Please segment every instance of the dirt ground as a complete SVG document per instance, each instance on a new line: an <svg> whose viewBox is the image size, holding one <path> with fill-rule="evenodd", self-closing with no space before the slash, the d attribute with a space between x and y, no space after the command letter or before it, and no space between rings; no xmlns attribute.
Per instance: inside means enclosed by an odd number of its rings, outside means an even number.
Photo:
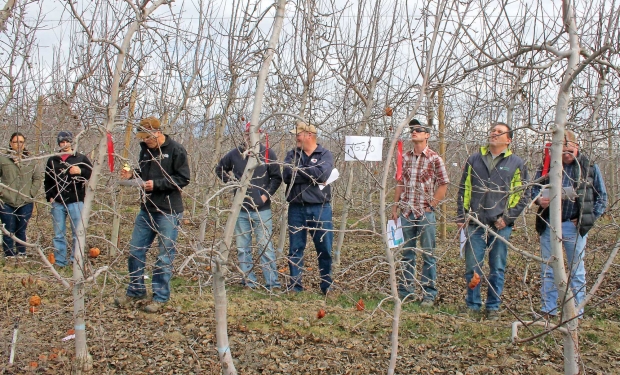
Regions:
<svg viewBox="0 0 620 375"><path fill-rule="evenodd" d="M240 374L375 374L387 372L393 306L388 297L387 266L379 237L362 234L348 235L342 253L342 265L334 272L338 294L327 300L320 294L313 248L307 250L305 292L298 294L241 288L237 271L229 273L228 318L231 351ZM437 242L439 298L435 307L426 310L414 302L405 303L400 325L399 357L396 372L402 374L562 374L562 337L558 331L519 345L510 342L510 324L517 319L529 320L531 312L539 307L539 267L512 252L509 259L501 320L493 322L457 314L464 303L465 283L463 278L464 264L459 257L454 228L449 228L447 240ZM127 282L125 253L111 256L105 249L99 258L89 260L87 273L108 264L112 268L89 285L86 312L89 349L94 359L94 374L220 374L220 369L215 342L215 323L208 262L191 262L181 275L175 275L171 300L162 313L149 315L140 311L139 306L124 311L113 306L113 296L123 294ZM62 341L72 327L72 293L53 280L34 255L25 260L4 262L0 276L0 337L3 359L0 364L1 374L70 374L74 340ZM620 269L614 266L580 324L580 343L585 374L620 374L620 311L619 307ZM603 230L591 234L588 247L587 264L591 285L609 251L611 234ZM513 241L518 247L535 252L539 248L533 230L520 228L514 233ZM176 267L191 253L192 237L198 227L188 223L181 237ZM10 345L16 322L19 328L14 365L8 365ZM90 238L105 237L105 225L109 218L101 217ZM29 297L36 294L43 300L38 312L29 313ZM521 328L520 338L526 338L542 332L542 327ZM39 243L50 243L49 232L41 227ZM283 283L287 272L284 260L279 259ZM362 298L366 309L358 311L355 305ZM316 318L319 308L327 312L323 319ZM132 226L123 224L125 239ZM63 275L69 277L71 272L63 269Z"/></svg>

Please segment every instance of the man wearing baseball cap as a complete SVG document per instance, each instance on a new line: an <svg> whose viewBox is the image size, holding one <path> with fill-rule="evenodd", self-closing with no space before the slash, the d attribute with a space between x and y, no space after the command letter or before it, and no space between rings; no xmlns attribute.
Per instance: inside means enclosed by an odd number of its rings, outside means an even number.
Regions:
<svg viewBox="0 0 620 375"><path fill-rule="evenodd" d="M298 121L295 128L290 132L296 136L296 147L288 152L284 162L283 179L287 186L286 198L289 203L288 219L290 247L289 252L289 264L291 279L289 290L299 292L303 290L302 281L302 274L304 265L303 258L309 228L317 252L319 269L321 278L320 287L323 294L327 294L332 284L331 272L332 260L331 254L333 238L332 208L330 203L331 199L331 187L325 184L333 169L333 157L331 152L317 143L317 130L315 126L306 122Z"/></svg>
<svg viewBox="0 0 620 375"><path fill-rule="evenodd" d="M80 220L84 202L86 182L91 178L92 164L86 155L74 151L72 147L73 139L72 133L68 131L62 131L58 133L57 140L61 155L54 155L47 160L44 181L46 200L52 204L51 212L54 230L54 237L53 242L54 246L55 266L64 267L73 262L76 247L85 245L77 243L76 230ZM69 215L72 232L73 245L68 261L67 259L66 222Z"/></svg>
<svg viewBox="0 0 620 375"><path fill-rule="evenodd" d="M399 207L401 212L400 218L405 242L402 250L401 269L402 274L398 280L398 290L399 298L403 300L413 295L416 285L420 285L423 292L421 306L430 308L434 305L437 294L436 283L437 272L436 265L436 260L434 256L436 231L436 220L435 211L440 202L445 198L449 181L444 163L440 156L427 145L430 137L430 128L416 119L412 119L409 123L413 148L403 155L403 161L402 176L396 176L395 203L392 207L392 219L396 221L399 217L398 212ZM416 248L421 248L423 264L421 268L421 280L416 280Z"/></svg>
<svg viewBox="0 0 620 375"><path fill-rule="evenodd" d="M143 308L145 312L157 313L170 298L170 280L172 276L172 265L176 252L176 245L179 224L184 210L182 198L182 188L190 183L190 170L186 151L184 147L162 132L160 120L152 116L140 120L136 137L141 140L141 149L137 168L132 170L127 167L121 171L121 179L140 178L143 182L141 186L142 206L136 218L131 240L128 262L130 282L125 295L115 300L117 306L127 308L135 301L145 299L147 295L144 279L144 271L146 264L146 254L155 238L158 238L158 252L157 260L153 268L152 278L153 300Z"/></svg>

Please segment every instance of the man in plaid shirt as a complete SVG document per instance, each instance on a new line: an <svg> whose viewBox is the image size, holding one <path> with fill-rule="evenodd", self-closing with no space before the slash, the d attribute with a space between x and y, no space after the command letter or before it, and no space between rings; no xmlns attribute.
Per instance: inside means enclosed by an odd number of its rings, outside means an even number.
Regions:
<svg viewBox="0 0 620 375"><path fill-rule="evenodd" d="M415 286L416 247L418 238L420 241L423 259L422 276L420 282L424 292L421 306L433 307L437 292L435 284L436 278L436 260L434 256L436 228L435 208L445 197L449 181L444 163L439 155L428 147L428 140L430 136L430 128L420 123L416 118L409 122L411 137L414 147L403 155L402 179L397 176L397 184L395 194L395 204L392 210L392 220L398 220L398 208L401 207L401 221L405 243L402 255L402 275L399 279L398 291L400 299L404 299L413 293Z"/></svg>

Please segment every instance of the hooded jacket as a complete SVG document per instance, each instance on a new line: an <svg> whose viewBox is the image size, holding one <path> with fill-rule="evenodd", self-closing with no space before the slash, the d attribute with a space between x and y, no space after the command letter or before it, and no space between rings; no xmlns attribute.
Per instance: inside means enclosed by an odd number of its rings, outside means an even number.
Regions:
<svg viewBox="0 0 620 375"><path fill-rule="evenodd" d="M286 198L289 203L322 204L331 202L331 185L326 185L322 191L318 185L326 182L332 172L333 166L333 157L331 152L318 144L316 148L310 156L306 155L301 148L296 148L288 152L284 161L283 180L288 185Z"/></svg>
<svg viewBox="0 0 620 375"><path fill-rule="evenodd" d="M144 182L153 180L153 190L149 192L143 192L143 196L141 208L149 212L162 212L168 214L179 214L183 212L184 208L182 198L182 188L188 185L190 181L190 170L186 150L182 145L173 140L167 135L165 135L165 142L157 148L148 148L145 142L140 143L141 149L139 160L139 167L136 172Z"/></svg>
<svg viewBox="0 0 620 375"><path fill-rule="evenodd" d="M521 158L513 154L510 149L498 157L501 158L490 171L483 159L489 152L488 147L481 147L481 151L470 156L466 162L460 182L457 200L457 222L465 222L465 215L469 213L477 215L478 220L487 225L493 225L501 216L507 226L512 226L515 220L521 213L526 205L525 192L515 190L523 186L528 177L526 166Z"/></svg>
<svg viewBox="0 0 620 375"><path fill-rule="evenodd" d="M67 204L84 201L86 183L90 178L92 171L92 165L88 157L80 153L76 152L63 161L61 156L56 155L49 158L46 165L45 174L44 185L47 201L53 200L60 203ZM69 169L73 166L78 166L81 170L80 175L73 175L69 174Z"/></svg>
<svg viewBox="0 0 620 375"><path fill-rule="evenodd" d="M253 175L244 200L244 207L249 210L255 210L260 211L270 209L271 201L271 196L276 193L282 182L282 178L279 165L275 163L277 156L273 150L269 148L269 159L265 165L265 155L266 147L261 144L260 149L261 162L254 170ZM215 169L216 174L225 184L234 179L228 173L232 172L235 180L240 180L245 170L248 161L248 157L242 157L246 147L239 147L230 151L220 160ZM267 196L267 201L262 201L261 195Z"/></svg>
<svg viewBox="0 0 620 375"><path fill-rule="evenodd" d="M4 203L16 208L32 202L32 201L38 193L42 185L43 179L43 170L41 160L32 160L24 161L20 159L16 161L14 155L5 154L0 156L0 182L8 187L0 187L0 200ZM25 152L23 156L28 156Z"/></svg>

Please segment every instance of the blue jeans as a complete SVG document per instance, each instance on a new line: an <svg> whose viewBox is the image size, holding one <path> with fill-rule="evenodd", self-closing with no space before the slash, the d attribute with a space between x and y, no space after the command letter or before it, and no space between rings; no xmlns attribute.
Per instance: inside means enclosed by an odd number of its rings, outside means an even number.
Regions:
<svg viewBox="0 0 620 375"><path fill-rule="evenodd" d="M584 264L585 248L587 240L587 234L583 237L579 235L577 228L571 221L562 222L562 232L564 248L567 263L570 269L569 278L569 284L574 296L574 300L575 306L579 305L585 298L586 290L586 273ZM549 314L558 315L557 307L558 291L554 282L554 272L552 267L547 263L552 256L551 249L551 236L550 229L548 226L540 237L541 255L544 261L541 268L541 311ZM583 314L583 309L577 313Z"/></svg>
<svg viewBox="0 0 620 375"><path fill-rule="evenodd" d="M505 243L497 239L483 228L476 225L469 225L467 228L468 239L465 252L466 271L465 278L468 286L473 276L474 271L480 275L481 281L474 289L467 287L466 304L468 308L475 310L480 310L482 305L480 289L482 284L485 280L482 270L485 254L488 249L489 266L490 272L488 276L488 284L486 304L486 310L498 310L501 303L501 296L505 281L504 276L507 259L507 247ZM495 232L508 241L512 231L512 227L508 226Z"/></svg>
<svg viewBox="0 0 620 375"><path fill-rule="evenodd" d="M67 204L56 202L52 202L51 214L53 219L54 235L53 243L55 249L54 253L55 257L55 264L61 267L67 266L67 251L68 245L66 239L66 219L69 215L72 234L72 247L69 258L69 262L73 263L75 249L77 245L76 229L81 219L81 214L83 207L83 202L76 202Z"/></svg>
<svg viewBox="0 0 620 375"><path fill-rule="evenodd" d="M146 294L144 279L144 272L146 261L146 253L150 248L156 236L158 237L158 247L159 251L152 275L153 301L158 302L167 302L170 297L170 282L172 275L172 264L175 256L179 222L183 214L167 214L159 212L148 212L141 208L136 218L131 240L128 262L130 281L126 294L131 297L140 297Z"/></svg>
<svg viewBox="0 0 620 375"><path fill-rule="evenodd" d="M333 236L332 209L330 203L320 204L302 204L290 203L288 214L289 238L290 246L288 258L291 278L291 283L288 288L295 291L303 291L302 276L304 264L303 256L307 241L308 228L310 228L310 232L315 246L318 258L318 264L321 280L320 287L322 292L325 294L332 284L331 272L332 260L331 252L332 248Z"/></svg>
<svg viewBox="0 0 620 375"><path fill-rule="evenodd" d="M265 282L265 286L270 289L279 287L276 259L275 253L271 239L272 233L272 214L271 209L259 211L248 211L243 207L239 214L235 227L235 235L237 248L239 265L244 274L244 282L253 287L257 281L254 270L254 264L252 254L252 232L256 237L261 266Z"/></svg>
<svg viewBox="0 0 620 375"><path fill-rule="evenodd" d="M416 270L416 251L412 249L416 247L418 238L420 241L421 249L428 253L433 254L435 249L436 227L436 221L434 212L426 212L424 215L416 218L412 212L408 217L401 215L401 221L404 239L405 242L403 247L401 264L403 276L399 278L398 291L400 297L403 298L414 292L416 282L415 278ZM420 282L424 292L423 298L427 300L434 300L437 294L437 290L435 285L436 277L436 259L433 255L422 254L423 261L422 276Z"/></svg>
<svg viewBox="0 0 620 375"><path fill-rule="evenodd" d="M5 226L6 230L13 234L20 240L26 242L26 231L28 222L32 215L33 209L33 203L29 203L17 208L11 206L7 204L0 205L0 219ZM26 248L25 246L15 242L10 236L3 235L3 249L6 257L26 253Z"/></svg>

